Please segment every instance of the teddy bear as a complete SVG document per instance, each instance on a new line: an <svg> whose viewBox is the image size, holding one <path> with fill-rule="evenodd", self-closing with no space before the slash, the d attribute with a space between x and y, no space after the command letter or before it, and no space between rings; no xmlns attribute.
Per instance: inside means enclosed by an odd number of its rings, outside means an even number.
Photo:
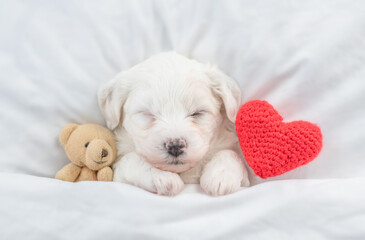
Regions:
<svg viewBox="0 0 365 240"><path fill-rule="evenodd" d="M113 177L113 171L110 167L117 157L117 152L116 141L113 133L106 128L96 124L84 124L80 125L76 124L69 124L64 127L59 136L60 143L63 146L68 157L71 162L58 171L55 177L57 179L71 182L84 181L112 181Z"/></svg>

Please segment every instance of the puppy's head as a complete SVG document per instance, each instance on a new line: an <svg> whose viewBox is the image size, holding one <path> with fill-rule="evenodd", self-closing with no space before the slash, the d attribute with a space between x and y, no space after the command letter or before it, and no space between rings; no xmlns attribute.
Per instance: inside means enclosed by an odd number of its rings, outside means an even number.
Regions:
<svg viewBox="0 0 365 240"><path fill-rule="evenodd" d="M240 103L240 90L233 80L228 77L216 68L199 63L176 54L168 53L153 57L128 71L121 73L99 91L99 104L110 130L119 127L124 127L133 140L137 153L143 156L153 166L162 170L174 172L183 172L193 167L202 159L209 149L210 143L225 117L234 122Z"/></svg>

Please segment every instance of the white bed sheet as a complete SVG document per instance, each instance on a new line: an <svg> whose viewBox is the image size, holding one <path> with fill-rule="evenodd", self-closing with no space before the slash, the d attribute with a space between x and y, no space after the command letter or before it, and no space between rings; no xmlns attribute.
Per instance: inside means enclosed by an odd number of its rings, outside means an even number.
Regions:
<svg viewBox="0 0 365 240"><path fill-rule="evenodd" d="M290 238L294 232L297 238L310 236L321 238L365 239L364 227L365 126L365 2L341 0L278 1L208 1L122 1L114 0L52 1L0 0L0 239L21 239L25 236L35 239L68 238L73 234L86 239L98 238L102 232L113 239L123 235L137 239L142 236L176 238L239 236ZM251 175L252 182L257 185L231 196L219 198L211 198L201 193L198 186L191 186L179 196L171 199L152 195L134 187L121 184L89 183L68 184L50 179L68 161L58 141L58 135L64 125L71 122L82 123L90 122L104 124L96 99L96 93L102 82L111 78L121 70L127 69L155 53L172 50L201 61L214 63L239 83L243 93L243 100L264 99L272 103L287 121L302 119L317 123L323 131L323 149L317 159L307 165L280 176L263 181ZM294 179L273 182L282 179Z"/></svg>

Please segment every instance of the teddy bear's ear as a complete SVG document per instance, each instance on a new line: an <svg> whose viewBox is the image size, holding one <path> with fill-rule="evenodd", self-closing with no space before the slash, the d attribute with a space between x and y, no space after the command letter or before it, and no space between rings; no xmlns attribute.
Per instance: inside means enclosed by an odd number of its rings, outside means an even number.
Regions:
<svg viewBox="0 0 365 240"><path fill-rule="evenodd" d="M71 123L73 124L69 124L64 127L59 136L59 139L62 146L65 146L71 134L78 126L79 125L75 124Z"/></svg>

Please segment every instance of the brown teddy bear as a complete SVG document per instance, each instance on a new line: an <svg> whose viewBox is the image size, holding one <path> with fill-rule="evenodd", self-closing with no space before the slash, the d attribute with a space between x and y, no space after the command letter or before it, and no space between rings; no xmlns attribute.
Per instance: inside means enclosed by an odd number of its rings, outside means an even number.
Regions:
<svg viewBox="0 0 365 240"><path fill-rule="evenodd" d="M80 181L112 181L113 177L113 172L110 166L115 160L117 156L117 151L115 138L112 132L107 129L106 128L96 124L85 124L81 125L73 124L68 124L60 133L59 139L66 152L67 155L71 162L56 173L55 179L73 182Z"/></svg>

